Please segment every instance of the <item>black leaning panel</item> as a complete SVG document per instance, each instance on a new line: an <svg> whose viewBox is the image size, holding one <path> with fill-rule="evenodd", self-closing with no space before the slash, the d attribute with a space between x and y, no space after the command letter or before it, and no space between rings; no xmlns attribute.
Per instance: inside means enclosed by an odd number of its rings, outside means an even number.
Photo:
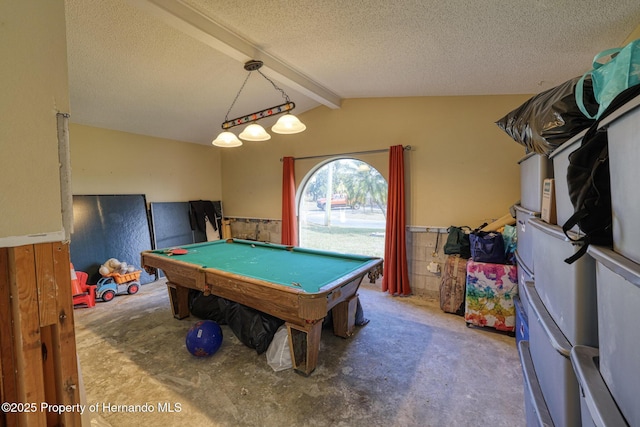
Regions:
<svg viewBox="0 0 640 427"><path fill-rule="evenodd" d="M150 204L150 213L152 229L152 237L154 249L160 249L173 247L197 242L195 232L192 228L190 217L190 202L155 202ZM158 277L165 277L162 271L158 269Z"/></svg>
<svg viewBox="0 0 640 427"><path fill-rule="evenodd" d="M152 225L154 249L159 249L195 243L194 232L190 223L190 204L187 202L157 202L155 203L150 203L151 221Z"/></svg>
<svg viewBox="0 0 640 427"><path fill-rule="evenodd" d="M110 258L115 258L122 262L126 262L140 269L141 251L152 249L151 236L146 207L145 195L73 195L74 231L71 235L70 250L71 260L76 270L88 272L89 276L88 283L95 284L101 277L98 271L100 266ZM140 282L144 284L154 281L156 277L147 274L143 269Z"/></svg>

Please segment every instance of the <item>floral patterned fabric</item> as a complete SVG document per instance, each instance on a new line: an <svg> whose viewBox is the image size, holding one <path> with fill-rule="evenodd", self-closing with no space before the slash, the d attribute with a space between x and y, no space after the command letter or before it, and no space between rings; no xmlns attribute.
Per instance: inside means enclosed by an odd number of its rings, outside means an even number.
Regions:
<svg viewBox="0 0 640 427"><path fill-rule="evenodd" d="M513 297L518 294L518 285L517 266L510 265L486 263L470 260L467 264L467 272L465 306L465 321L469 324L492 327L498 330L511 332L515 330L515 307Z"/></svg>

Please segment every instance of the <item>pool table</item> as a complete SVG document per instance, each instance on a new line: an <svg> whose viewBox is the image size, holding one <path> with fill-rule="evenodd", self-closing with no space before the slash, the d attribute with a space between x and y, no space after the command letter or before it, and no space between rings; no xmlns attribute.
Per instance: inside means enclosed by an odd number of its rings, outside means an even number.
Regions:
<svg viewBox="0 0 640 427"><path fill-rule="evenodd" d="M236 239L228 239L182 246L187 254L174 255L165 250L153 250L141 252L141 265L151 274L156 269L162 270L166 277L173 314L176 318L181 319L189 316L188 299L189 288L200 290L206 295L213 294L245 305L284 320L288 331L293 367L296 371L305 375L310 375L317 366L322 322L331 309L335 334L346 338L353 334L357 301L357 291L365 275L373 282L382 273L382 258L352 255L267 243Z"/></svg>

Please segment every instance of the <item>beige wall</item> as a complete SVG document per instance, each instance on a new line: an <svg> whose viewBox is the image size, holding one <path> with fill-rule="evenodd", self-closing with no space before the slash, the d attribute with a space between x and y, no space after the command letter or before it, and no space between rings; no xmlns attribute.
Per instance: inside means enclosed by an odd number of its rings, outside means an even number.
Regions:
<svg viewBox="0 0 640 427"><path fill-rule="evenodd" d="M622 44L621 46L624 46L629 43L635 40L640 39L640 24L628 37Z"/></svg>
<svg viewBox="0 0 640 427"><path fill-rule="evenodd" d="M0 219L0 246L12 246L20 244L33 243L29 235L40 235L36 240L45 241L63 240L64 235L62 222L56 116L57 112L68 112L69 105L64 4L63 0L39 1L0 1L0 55L1 59L0 72L0 112L2 123L0 127Z"/></svg>
<svg viewBox="0 0 640 427"><path fill-rule="evenodd" d="M524 147L516 143L495 125L495 121L528 99L530 95L508 96L432 97L369 99L345 99L341 108L336 110L320 107L300 115L308 129L301 134L284 136L274 134L271 140L259 143L246 143L239 148L222 149L222 178L225 212L229 216L277 219L281 217L281 194L282 164L279 159L284 156L298 157L381 149L400 144L413 147L404 155L407 174L408 225L425 226L447 226L453 224L478 225L486 220L501 217L520 196L518 160L524 156ZM386 177L388 173L388 153L354 156L373 165ZM328 158L296 161L296 175L298 185L308 172Z"/></svg>
<svg viewBox="0 0 640 427"><path fill-rule="evenodd" d="M220 164L220 152L213 147L85 126L72 123L69 129L72 173L72 194L145 194L147 202L170 202L196 200L218 200L222 199Z"/></svg>

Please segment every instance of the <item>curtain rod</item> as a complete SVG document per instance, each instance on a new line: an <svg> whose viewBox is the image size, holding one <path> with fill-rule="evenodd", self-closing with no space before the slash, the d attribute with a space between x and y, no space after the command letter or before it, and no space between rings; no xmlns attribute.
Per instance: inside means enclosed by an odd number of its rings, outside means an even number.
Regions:
<svg viewBox="0 0 640 427"><path fill-rule="evenodd" d="M300 157L294 157L293 160L301 160L318 158L327 157L337 156L350 155L354 155L369 154L380 153L389 151L389 149L380 149L376 150L372 150L364 151L352 152L333 154L327 154L310 156ZM403 147L404 151L409 151L413 148L409 145ZM283 158L280 158L281 163L283 160Z"/></svg>

